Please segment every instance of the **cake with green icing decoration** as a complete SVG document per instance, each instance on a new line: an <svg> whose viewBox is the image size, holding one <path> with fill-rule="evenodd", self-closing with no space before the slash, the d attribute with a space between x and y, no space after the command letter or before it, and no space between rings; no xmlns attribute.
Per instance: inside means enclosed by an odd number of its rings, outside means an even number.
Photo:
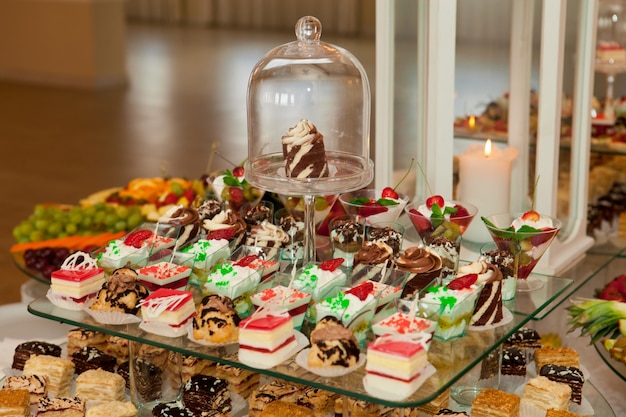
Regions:
<svg viewBox="0 0 626 417"><path fill-rule="evenodd" d="M441 340L450 340L455 338L464 336L472 316L481 286L476 284L477 274L469 274L459 278L455 279L446 285L439 285L428 287L419 302L419 315L433 320L437 322L437 326L435 332L435 337Z"/></svg>
<svg viewBox="0 0 626 417"><path fill-rule="evenodd" d="M211 273L209 273L203 285L203 290L207 293L215 293L226 296L234 300L245 294L255 290L260 281L261 277L258 271L252 268L238 265L228 262L222 262L214 266Z"/></svg>

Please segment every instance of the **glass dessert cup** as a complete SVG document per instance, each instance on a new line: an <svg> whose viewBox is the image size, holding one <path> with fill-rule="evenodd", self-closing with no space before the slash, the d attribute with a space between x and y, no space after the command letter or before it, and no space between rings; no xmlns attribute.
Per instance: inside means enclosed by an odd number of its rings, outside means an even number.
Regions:
<svg viewBox="0 0 626 417"><path fill-rule="evenodd" d="M395 222L402 212L409 200L408 196L400 194L398 201L382 198L382 190L368 189L362 189L350 192L345 192L339 195L339 200L346 213L352 215L364 218L366 224ZM380 200L388 200L381 204ZM389 201L395 203L390 205Z"/></svg>
<svg viewBox="0 0 626 417"><path fill-rule="evenodd" d="M404 210L424 244L434 250L442 259L443 264L442 269L442 279L453 278L457 271L462 236L472 222L478 211L477 207L469 203L450 200L445 203L450 206L460 206L464 208L466 212L458 212L454 214L440 217L427 217L419 212L418 208L426 203L411 203L405 206ZM444 250L440 251L435 244L438 237L444 238L456 245L456 254L451 254Z"/></svg>
<svg viewBox="0 0 626 417"><path fill-rule="evenodd" d="M220 175L214 178L210 178L210 186L218 201L223 202L235 212L239 213L244 206L251 207L258 205L265 193L265 191L255 187L246 182L242 185L230 185L225 182L224 177Z"/></svg>
<svg viewBox="0 0 626 417"><path fill-rule="evenodd" d="M482 218L494 242L499 249L506 250L513 254L515 258L517 277L517 292L525 292L534 291L543 287L542 280L529 276L558 233L562 224L560 220L549 216L540 216L551 220L553 227L541 230L515 231L511 226L514 220L520 218L524 213L505 213Z"/></svg>

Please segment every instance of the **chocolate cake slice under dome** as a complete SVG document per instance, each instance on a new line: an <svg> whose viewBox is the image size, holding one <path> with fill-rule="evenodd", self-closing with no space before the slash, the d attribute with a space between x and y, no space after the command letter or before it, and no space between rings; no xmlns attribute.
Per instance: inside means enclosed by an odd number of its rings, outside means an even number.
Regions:
<svg viewBox="0 0 626 417"><path fill-rule="evenodd" d="M272 49L254 67L249 78L247 103L248 125L248 158L244 166L246 180L255 187L278 194L304 196L307 215L305 219L305 261L314 260L315 250L314 228L315 196L334 194L360 189L368 185L373 180L373 165L369 153L370 108L371 104L369 81L361 63L348 50L321 41L322 24L316 17L306 16L298 20L295 28L296 40Z"/></svg>

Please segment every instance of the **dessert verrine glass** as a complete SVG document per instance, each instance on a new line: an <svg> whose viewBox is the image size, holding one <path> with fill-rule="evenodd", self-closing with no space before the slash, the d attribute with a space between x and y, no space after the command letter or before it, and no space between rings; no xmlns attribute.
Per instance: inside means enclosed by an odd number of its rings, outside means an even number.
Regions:
<svg viewBox="0 0 626 417"><path fill-rule="evenodd" d="M370 189L364 189L355 191L343 193L339 195L339 200L346 213L364 218L367 225L371 224L385 222L395 222L402 213L409 200L407 195L402 194L396 199L382 196L382 190Z"/></svg>
<svg viewBox="0 0 626 417"><path fill-rule="evenodd" d="M535 277L530 277L531 273L560 230L562 223L556 218L550 216L540 215L543 224L537 223L536 228L525 224L515 229L514 224L527 213L503 213L482 218L494 242L499 249L506 250L514 255L516 264L517 292L535 291L543 286L543 282Z"/></svg>
<svg viewBox="0 0 626 417"><path fill-rule="evenodd" d="M362 188L373 179L373 163L369 156L370 94L368 78L360 62L349 52L339 47L321 41L321 23L315 17L306 16L298 20L295 30L297 40L277 47L266 54L254 67L248 83L248 158L245 164L246 178L253 186L280 194L303 196L305 225L304 263L315 261L315 196L337 194Z"/></svg>
<svg viewBox="0 0 626 417"><path fill-rule="evenodd" d="M443 208L437 205L438 209L433 206L428 207L427 202L411 203L405 206L404 210L425 245L437 253L441 258L443 263L441 276L444 281L453 278L458 266L460 248L462 236L469 226L478 211L477 207L469 203L451 200L446 200ZM452 248L445 248L451 245L443 245L446 241L451 243Z"/></svg>

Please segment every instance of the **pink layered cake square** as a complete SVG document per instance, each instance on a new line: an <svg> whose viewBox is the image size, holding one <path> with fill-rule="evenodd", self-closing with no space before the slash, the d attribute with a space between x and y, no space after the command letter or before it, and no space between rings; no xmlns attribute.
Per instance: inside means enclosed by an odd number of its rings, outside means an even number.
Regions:
<svg viewBox="0 0 626 417"><path fill-rule="evenodd" d="M152 293L140 302L142 319L141 328L149 332L172 337L180 336L187 333L188 328L191 324L196 312L192 293L190 292L164 288L160 288Z"/></svg>
<svg viewBox="0 0 626 417"><path fill-rule="evenodd" d="M423 338L411 338L395 335L387 335L378 338L367 346L366 367L366 374L365 379L369 390L390 394L395 398L401 397L405 398L411 395L423 382L422 375L427 364L427 351L423 344Z"/></svg>
<svg viewBox="0 0 626 417"><path fill-rule="evenodd" d="M59 270L52 272L51 277L51 283L49 293L49 297L54 304L60 307L71 308L74 304L78 309L87 301L95 297L104 282L104 269L99 267L94 259L88 254L81 251L77 251L66 258Z"/></svg>
<svg viewBox="0 0 626 417"><path fill-rule="evenodd" d="M260 313L255 314L240 322L239 327L239 359L242 363L251 364L265 368L273 367L281 363L295 353L297 342L294 332L293 322L291 316L285 312L281 313L264 311Z"/></svg>
<svg viewBox="0 0 626 417"><path fill-rule="evenodd" d="M255 306L272 310L287 310L293 321L294 328L300 329L312 295L293 288L289 288L283 285L279 285L274 287L266 289L251 296L252 301Z"/></svg>
<svg viewBox="0 0 626 417"><path fill-rule="evenodd" d="M160 288L179 289L184 288L187 284L191 271L191 267L184 265L180 265L165 261L163 261L140 268L137 272L139 276L139 281L151 291L154 291Z"/></svg>

